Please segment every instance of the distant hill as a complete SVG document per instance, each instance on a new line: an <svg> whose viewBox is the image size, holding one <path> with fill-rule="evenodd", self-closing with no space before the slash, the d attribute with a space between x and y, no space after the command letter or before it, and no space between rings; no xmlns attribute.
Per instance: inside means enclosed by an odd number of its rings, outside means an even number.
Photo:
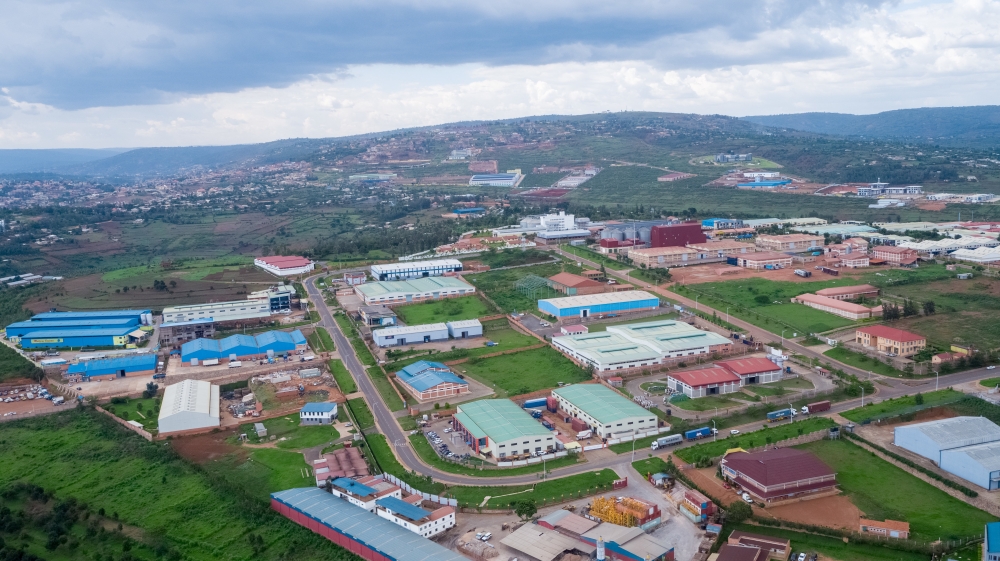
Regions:
<svg viewBox="0 0 1000 561"><path fill-rule="evenodd" d="M988 106L925 108L896 110L869 115L857 115L837 113L808 113L745 117L744 120L770 127L786 128L809 132L833 135L890 139L911 139L938 144L988 147L1000 145L1000 106Z"/></svg>
<svg viewBox="0 0 1000 561"><path fill-rule="evenodd" d="M129 150L127 149L0 149L0 174L10 174L52 172L98 160L108 158Z"/></svg>

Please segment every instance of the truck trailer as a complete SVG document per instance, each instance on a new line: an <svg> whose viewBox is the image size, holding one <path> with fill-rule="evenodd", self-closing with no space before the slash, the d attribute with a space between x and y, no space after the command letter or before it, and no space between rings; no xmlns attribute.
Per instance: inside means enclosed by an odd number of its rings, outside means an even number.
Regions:
<svg viewBox="0 0 1000 561"><path fill-rule="evenodd" d="M830 401L826 400L808 404L802 408L804 414L811 414L824 411L827 411L831 409L831 405Z"/></svg>
<svg viewBox="0 0 1000 561"><path fill-rule="evenodd" d="M690 440L688 441L695 440L706 437L712 434L712 429L708 426L700 428L687 431L684 434L685 439Z"/></svg>
<svg viewBox="0 0 1000 561"><path fill-rule="evenodd" d="M676 434L658 438L652 442L651 449L656 450L670 446L679 444L684 440L681 434Z"/></svg>
<svg viewBox="0 0 1000 561"><path fill-rule="evenodd" d="M805 278L811 277L813 272L802 269L797 269L793 271L795 275Z"/></svg>
<svg viewBox="0 0 1000 561"><path fill-rule="evenodd" d="M783 409L767 413L767 418L769 422L776 422L791 417L791 410L788 408Z"/></svg>

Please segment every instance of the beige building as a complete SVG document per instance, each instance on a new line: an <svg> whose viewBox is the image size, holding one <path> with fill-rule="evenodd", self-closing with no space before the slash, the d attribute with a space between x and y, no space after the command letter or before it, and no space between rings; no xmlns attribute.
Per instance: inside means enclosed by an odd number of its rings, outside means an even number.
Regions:
<svg viewBox="0 0 1000 561"><path fill-rule="evenodd" d="M769 268L784 268L791 267L793 263L793 257L787 254L768 251L739 255L737 257L737 262L738 266L746 268L759 270Z"/></svg>
<svg viewBox="0 0 1000 561"><path fill-rule="evenodd" d="M792 299L792 303L800 303L815 309L817 309L842 317L856 321L873 317L878 317L882 315L882 307L870 308L860 305L829 297L806 293L798 296Z"/></svg>
<svg viewBox="0 0 1000 561"><path fill-rule="evenodd" d="M701 260L697 259L698 251L683 247L662 247L660 248L652 248L629 250L628 256L636 266L650 268L660 268L689 265L697 263Z"/></svg>
<svg viewBox="0 0 1000 561"><path fill-rule="evenodd" d="M757 237L756 241L756 245L762 249L766 250L784 252L804 252L814 248L822 248L824 244L824 237L811 234L795 233L797 234L773 235L762 235Z"/></svg>
<svg viewBox="0 0 1000 561"><path fill-rule="evenodd" d="M877 325L856 329L856 342L868 348L875 348L880 352L902 356L911 356L926 347L926 338L914 333L882 325Z"/></svg>
<svg viewBox="0 0 1000 561"><path fill-rule="evenodd" d="M689 243L687 247L712 257L724 258L740 254L752 253L756 251L754 244L735 241L736 240L720 240L718 241L709 241L702 243Z"/></svg>

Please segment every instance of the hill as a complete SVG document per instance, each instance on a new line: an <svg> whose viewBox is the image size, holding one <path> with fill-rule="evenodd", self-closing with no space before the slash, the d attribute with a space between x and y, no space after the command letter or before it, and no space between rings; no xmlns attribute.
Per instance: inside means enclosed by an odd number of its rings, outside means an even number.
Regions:
<svg viewBox="0 0 1000 561"><path fill-rule="evenodd" d="M884 139L917 140L947 145L977 147L990 147L1000 145L1000 106L988 106L925 108L896 110L869 115L859 115L836 113L807 113L744 117L746 121L770 127L778 127L823 134L843 136L861 136Z"/></svg>
<svg viewBox="0 0 1000 561"><path fill-rule="evenodd" d="M0 149L0 174L37 173L58 171L70 167L108 158L129 151L126 149Z"/></svg>

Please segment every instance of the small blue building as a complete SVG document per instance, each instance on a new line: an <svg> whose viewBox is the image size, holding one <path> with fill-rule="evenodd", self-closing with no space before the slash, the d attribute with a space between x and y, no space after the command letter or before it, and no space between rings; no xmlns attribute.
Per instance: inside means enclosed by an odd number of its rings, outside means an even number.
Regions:
<svg viewBox="0 0 1000 561"><path fill-rule="evenodd" d="M992 522L985 525L985 538L983 546L983 557L984 561L1000 561L1000 522Z"/></svg>
<svg viewBox="0 0 1000 561"><path fill-rule="evenodd" d="M338 410L337 404L332 402L312 402L304 405L300 410L300 421L302 425L307 425L330 424L337 418Z"/></svg>
<svg viewBox="0 0 1000 561"><path fill-rule="evenodd" d="M154 374L157 366L157 355L149 353L145 354L114 358L83 361L69 366L67 373L80 375L91 381L106 380L130 376L142 376Z"/></svg>
<svg viewBox="0 0 1000 561"><path fill-rule="evenodd" d="M538 309L544 313L557 318L574 317L580 317L584 318L600 314L637 312L656 309L660 307L660 301L658 297L645 291L627 291L623 292L605 293L538 300Z"/></svg>

